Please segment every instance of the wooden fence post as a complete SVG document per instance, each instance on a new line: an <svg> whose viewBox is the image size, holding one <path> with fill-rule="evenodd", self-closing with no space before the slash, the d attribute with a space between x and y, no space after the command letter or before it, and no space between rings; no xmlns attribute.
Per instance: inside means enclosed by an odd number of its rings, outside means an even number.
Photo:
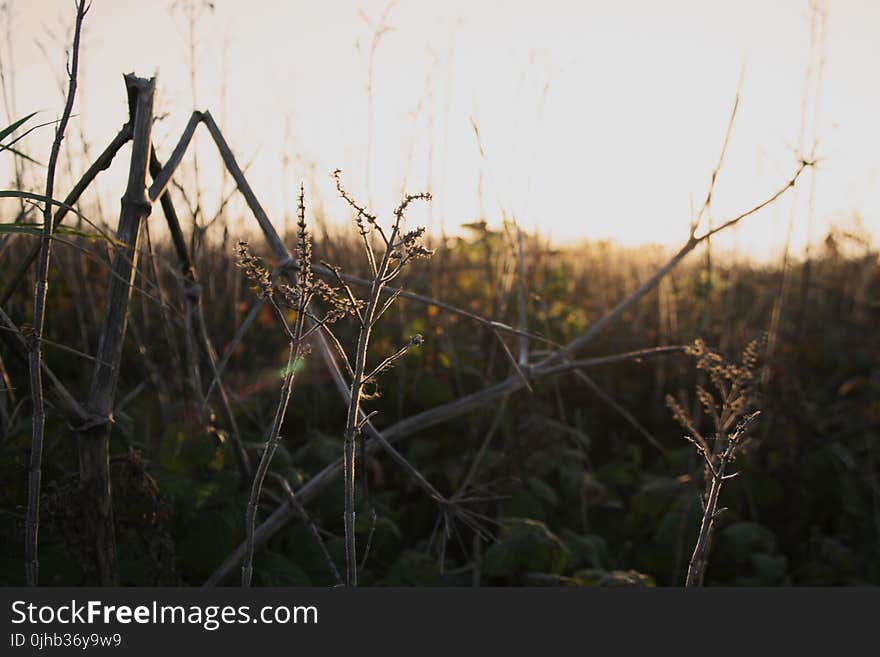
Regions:
<svg viewBox="0 0 880 657"><path fill-rule="evenodd" d="M127 323L127 314L138 255L138 241L142 222L151 212L151 203L146 192L146 177L150 155L155 78L145 79L130 74L125 76L132 129L132 153L127 188L121 200L121 210L116 238L119 242L114 257L108 286L106 307L96 356L97 362L93 376L87 406L92 419L78 429L78 446L81 495L86 532L92 553L97 582L102 585L118 585L118 574L111 486L109 471L109 443L113 420L112 414Z"/></svg>

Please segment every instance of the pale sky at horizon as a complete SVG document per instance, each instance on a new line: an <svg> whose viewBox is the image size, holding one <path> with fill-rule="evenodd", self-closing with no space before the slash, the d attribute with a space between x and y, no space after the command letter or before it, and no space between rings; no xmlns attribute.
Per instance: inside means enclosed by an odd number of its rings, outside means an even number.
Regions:
<svg viewBox="0 0 880 657"><path fill-rule="evenodd" d="M607 2L399 1L388 14L393 31L384 34L375 54L371 188L366 190L368 26L359 12L375 20L382 12L385 1L288 2L216 0L214 11L202 11L197 26L197 106L212 111L241 163L252 162L247 177L277 225L292 207L300 179L305 179L311 204L322 201L331 217L349 216L331 188L330 171L341 167L349 190L387 216L399 198L404 181L409 192L431 189L436 199L431 209L414 211L412 220L451 230L479 216L478 185L482 184L484 210L491 224L499 222L502 211L559 242L582 238L677 244L686 238L691 202L701 203L722 141L738 80L744 71L740 109L714 203L716 221L748 208L778 189L794 172L809 52L810 16L808 0L713 2L690 0ZM880 44L880 1L830 0L817 119L810 96L806 146L816 132L822 163L816 174L814 238L820 238L831 223L858 211L876 240L880 235ZM153 130L160 157L166 157L192 111L185 15L169 1L94 0L86 22L77 108L68 141L76 148L80 128L97 153L127 118L121 73L158 74L157 114L169 114ZM60 115L62 100L53 76L64 75L64 53L45 28L64 38L73 16L73 0L6 0L13 37L2 47L3 64L14 71L16 114L39 110L42 121ZM796 194L752 219L723 243L757 254L779 249L795 202L795 249L805 241L810 180L804 178ZM205 132L198 140L207 207L217 203L219 160ZM121 196L127 167L122 160L100 178L100 190L112 200ZM39 157L48 151L52 130L44 129L27 137L29 152ZM477 124L485 154L481 159L471 120ZM9 181L8 158L1 158L0 177ZM51 61L36 47L37 38L47 47Z"/></svg>

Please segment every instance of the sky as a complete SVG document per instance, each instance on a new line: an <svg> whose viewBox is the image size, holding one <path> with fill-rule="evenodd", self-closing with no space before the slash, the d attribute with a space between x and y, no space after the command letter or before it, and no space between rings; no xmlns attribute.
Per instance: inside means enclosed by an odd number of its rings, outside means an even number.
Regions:
<svg viewBox="0 0 880 657"><path fill-rule="evenodd" d="M856 212L875 239L880 236L880 87L875 80L880 67L880 3L875 0L603 1L401 0L247 1L94 0L85 24L79 90L68 142L74 171L85 165L74 156L81 134L95 152L109 141L127 117L122 74L158 75L155 138L160 159L168 154L194 108L211 110L270 215L280 228L293 213L300 180L306 185L308 203L340 221L350 216L332 188L331 172L338 167L350 192L386 217L404 192L432 191L434 203L413 211L412 221L455 234L461 224L483 218L494 225L507 216L561 244L580 239L610 239L625 244L680 244L686 238L693 206L700 206L719 153L737 88L742 94L728 152L715 191L711 216L715 224L760 202L786 183L797 166L799 148L809 154L816 143L819 166L779 203L753 217L719 242L753 256L778 253L792 224L792 248L802 250L809 237L820 241L832 224L850 225ZM73 15L73 0L6 0L0 19L5 44L0 49L8 91L2 110L5 120L39 109L42 121L59 117L64 102L59 89ZM205 132L197 139L202 200L209 212L223 196L219 161ZM120 197L127 166L121 160L100 178L99 190L108 200ZM52 129L43 129L27 137L28 152L38 157L48 154ZM0 160L0 180L9 181L9 159ZM196 12L191 31L187 8Z"/></svg>

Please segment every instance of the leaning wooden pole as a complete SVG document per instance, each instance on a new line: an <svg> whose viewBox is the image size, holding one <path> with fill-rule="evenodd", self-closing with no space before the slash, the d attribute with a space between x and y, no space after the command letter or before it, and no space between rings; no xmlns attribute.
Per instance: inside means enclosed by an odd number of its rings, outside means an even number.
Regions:
<svg viewBox="0 0 880 657"><path fill-rule="evenodd" d="M63 201L63 205L56 210L53 220L53 230L58 227L68 213L70 208L76 205L81 196L96 178L100 172L108 169L117 153L130 138L131 134L131 123L126 123L105 149L91 165L73 187ZM5 306L15 292L39 254L41 247L39 243L32 246L27 254L15 267L5 280L3 290L0 294L0 306Z"/></svg>
<svg viewBox="0 0 880 657"><path fill-rule="evenodd" d="M113 417L112 413L127 322L128 309L138 256L138 241L142 222L151 212L151 203L146 192L146 178L150 156L155 78L145 79L130 74L125 76L132 129L132 153L127 188L121 200L121 210L116 238L120 242L113 260L105 311L87 407L93 420L79 428L78 443L80 482L86 534L90 543L97 582L102 585L118 585L118 577L114 521L109 470L109 446Z"/></svg>

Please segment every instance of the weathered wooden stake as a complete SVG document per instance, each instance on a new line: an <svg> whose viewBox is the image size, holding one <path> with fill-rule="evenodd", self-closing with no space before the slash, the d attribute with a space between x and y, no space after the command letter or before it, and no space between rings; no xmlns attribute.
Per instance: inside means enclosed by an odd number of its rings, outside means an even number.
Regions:
<svg viewBox="0 0 880 657"><path fill-rule="evenodd" d="M118 585L118 574L109 462L109 446L113 417L112 413L127 322L127 314L138 255L138 245L141 223L151 212L151 203L146 192L146 178L150 156L155 78L145 79L130 74L125 76L132 129L132 153L127 188L121 200L121 211L116 239L126 246L118 246L112 264L112 274L109 280L105 313L96 356L97 362L92 381L87 406L92 419L78 429L78 441L81 495L86 533L91 547L97 581L100 585Z"/></svg>

